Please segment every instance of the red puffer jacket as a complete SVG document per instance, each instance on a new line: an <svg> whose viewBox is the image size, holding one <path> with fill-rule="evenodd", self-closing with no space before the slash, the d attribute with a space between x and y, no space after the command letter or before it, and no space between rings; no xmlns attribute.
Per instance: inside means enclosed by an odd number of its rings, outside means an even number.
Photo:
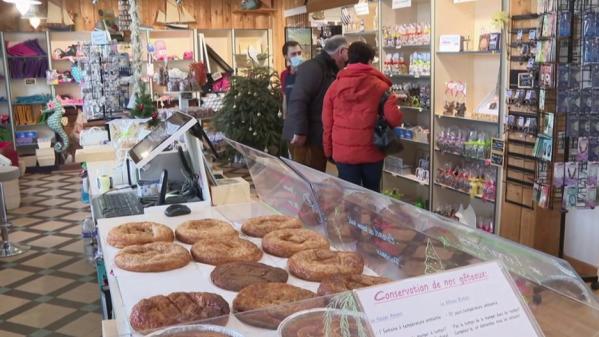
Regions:
<svg viewBox="0 0 599 337"><path fill-rule="evenodd" d="M381 97L390 87L392 83L380 72L371 66L363 64L351 64L345 69L341 71L325 95L322 117L323 121L323 144L325 154L328 158L332 157L336 162L346 164L360 164L377 162L384 159L385 155L373 145L373 134L378 112L378 108ZM396 96L390 95L384 107L385 118L390 126L395 127L400 126L403 115L398 109Z"/></svg>

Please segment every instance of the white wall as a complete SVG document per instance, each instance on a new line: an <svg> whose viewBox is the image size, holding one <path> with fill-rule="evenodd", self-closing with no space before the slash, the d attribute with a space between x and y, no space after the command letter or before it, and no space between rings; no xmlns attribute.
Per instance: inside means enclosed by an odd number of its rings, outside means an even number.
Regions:
<svg viewBox="0 0 599 337"><path fill-rule="evenodd" d="M599 208L592 210L572 210L567 213L566 220L566 227L564 253L567 256L589 264L595 266L599 266Z"/></svg>

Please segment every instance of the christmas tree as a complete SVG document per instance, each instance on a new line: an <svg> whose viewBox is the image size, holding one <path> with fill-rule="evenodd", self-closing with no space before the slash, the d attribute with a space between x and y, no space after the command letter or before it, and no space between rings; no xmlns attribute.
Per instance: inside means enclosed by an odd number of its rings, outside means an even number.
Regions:
<svg viewBox="0 0 599 337"><path fill-rule="evenodd" d="M233 76L230 91L225 95L222 108L216 118L215 123L216 128L221 131L229 138L262 151L275 155L282 154L282 146L281 135L283 124L281 109L282 98L278 76L268 68L262 67L254 67L246 72L244 76Z"/></svg>
<svg viewBox="0 0 599 337"><path fill-rule="evenodd" d="M140 85L140 93L136 96L135 107L131 112L133 116L143 118L148 118L152 116L156 110L153 103L152 96L148 93L145 85Z"/></svg>

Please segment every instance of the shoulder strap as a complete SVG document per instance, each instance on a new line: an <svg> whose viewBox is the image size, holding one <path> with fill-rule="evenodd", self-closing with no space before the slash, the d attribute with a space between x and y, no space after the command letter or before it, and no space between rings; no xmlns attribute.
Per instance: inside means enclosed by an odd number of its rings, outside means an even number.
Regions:
<svg viewBox="0 0 599 337"><path fill-rule="evenodd" d="M388 91L385 91L382 95L379 101L378 110L378 115L384 118L384 107L389 97L390 96Z"/></svg>

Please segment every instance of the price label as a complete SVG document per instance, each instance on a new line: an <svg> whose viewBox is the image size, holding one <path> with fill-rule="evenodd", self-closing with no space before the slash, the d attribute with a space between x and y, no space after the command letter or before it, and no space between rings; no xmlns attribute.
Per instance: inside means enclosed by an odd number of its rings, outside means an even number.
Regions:
<svg viewBox="0 0 599 337"><path fill-rule="evenodd" d="M393 0L392 5L392 9L396 9L407 8L411 7L411 0Z"/></svg>
<svg viewBox="0 0 599 337"><path fill-rule="evenodd" d="M32 86L36 85L36 79L34 78L28 78L24 79L24 82L26 86Z"/></svg>

